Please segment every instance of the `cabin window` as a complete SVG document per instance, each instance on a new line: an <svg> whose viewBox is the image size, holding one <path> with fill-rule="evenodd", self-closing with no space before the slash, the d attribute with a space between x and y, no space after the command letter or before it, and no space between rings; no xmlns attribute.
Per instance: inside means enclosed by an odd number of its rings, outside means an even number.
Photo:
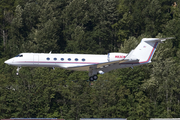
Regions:
<svg viewBox="0 0 180 120"><path fill-rule="evenodd" d="M61 61L64 61L64 58L61 58Z"/></svg>
<svg viewBox="0 0 180 120"><path fill-rule="evenodd" d="M85 61L84 57L82 60L83 61Z"/></svg>
<svg viewBox="0 0 180 120"><path fill-rule="evenodd" d="M71 58L68 58L68 61L71 61Z"/></svg>
<svg viewBox="0 0 180 120"><path fill-rule="evenodd" d="M55 62L57 59L58 58L54 58Z"/></svg>
<svg viewBox="0 0 180 120"><path fill-rule="evenodd" d="M78 58L75 58L75 61L78 61Z"/></svg>
<svg viewBox="0 0 180 120"><path fill-rule="evenodd" d="M48 58L45 59L50 60L49 56Z"/></svg>

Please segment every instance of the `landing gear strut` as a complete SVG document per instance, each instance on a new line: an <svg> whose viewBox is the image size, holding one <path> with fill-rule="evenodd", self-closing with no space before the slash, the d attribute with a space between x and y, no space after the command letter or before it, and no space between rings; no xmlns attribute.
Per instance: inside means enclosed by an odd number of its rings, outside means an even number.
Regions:
<svg viewBox="0 0 180 120"><path fill-rule="evenodd" d="M16 75L19 75L19 71L21 68L22 67L18 67L17 70Z"/></svg>

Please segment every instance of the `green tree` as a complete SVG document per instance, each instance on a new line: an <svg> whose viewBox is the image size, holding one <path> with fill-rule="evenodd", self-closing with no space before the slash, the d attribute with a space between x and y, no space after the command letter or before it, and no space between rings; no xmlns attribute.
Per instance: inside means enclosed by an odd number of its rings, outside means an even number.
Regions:
<svg viewBox="0 0 180 120"><path fill-rule="evenodd" d="M1 0L0 3L0 48L2 52L0 55L3 55L3 51L4 53L7 48L7 45L10 38L10 29L11 23L13 19L14 15L15 4L16 0L11 0L7 1L5 0Z"/></svg>
<svg viewBox="0 0 180 120"><path fill-rule="evenodd" d="M13 20L12 29L12 36L11 45L13 42L18 50L19 51L23 51L23 52L27 51L38 52L47 52L51 51L58 52L61 50L63 45L58 44L58 41L60 41L60 37L61 33L59 26L60 25L58 20L60 12L58 12L58 8L61 6L61 2L54 1L50 0L47 0L49 1L30 1L25 4L23 9L21 6L17 6L16 11L16 16Z"/></svg>
<svg viewBox="0 0 180 120"><path fill-rule="evenodd" d="M176 107L175 107L173 102L178 101L178 99L175 94L177 90L178 91L179 91L179 87L177 84L178 81L179 83L179 66L178 66L176 61L173 57L175 56L174 52L175 50L173 47L173 41L176 41L174 40L166 40L168 41L164 43L166 44L160 45L157 49L157 51L154 56L153 61L155 62L151 63L152 70L151 74L150 79L144 81L144 84L142 85L143 89L147 92L152 104L153 108L151 115L151 116L158 117L174 117L176 109L180 109Z"/></svg>
<svg viewBox="0 0 180 120"><path fill-rule="evenodd" d="M63 10L63 14L62 18L64 22L64 37L67 42L67 47L66 51L68 52L83 53L106 53L111 50L118 50L113 47L116 47L115 40L115 33L111 26L118 19L114 18L117 16L116 9L116 4L117 0L103 1L94 1L74 0ZM83 6L84 7L79 7L79 6Z"/></svg>
<svg viewBox="0 0 180 120"><path fill-rule="evenodd" d="M114 27L119 31L117 32L118 38L118 43L120 43L120 44L130 36L138 37L139 36L142 34L149 34L153 37L155 37L158 33L162 33L162 31L167 22L172 19L171 16L170 10L171 8L171 2L167 0L163 1L159 0L152 0L148 1L138 0L120 0L119 2L118 9L120 18L118 22L112 26Z"/></svg>

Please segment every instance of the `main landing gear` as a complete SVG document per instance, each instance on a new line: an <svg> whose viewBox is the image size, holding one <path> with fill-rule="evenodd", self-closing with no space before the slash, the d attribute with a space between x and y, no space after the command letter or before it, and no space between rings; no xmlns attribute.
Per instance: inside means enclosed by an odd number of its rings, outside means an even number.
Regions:
<svg viewBox="0 0 180 120"><path fill-rule="evenodd" d="M22 67L18 67L17 70L16 75L19 75L19 71L21 68Z"/></svg>
<svg viewBox="0 0 180 120"><path fill-rule="evenodd" d="M89 80L92 81L99 79L98 78L98 76L96 75L89 77Z"/></svg>
<svg viewBox="0 0 180 120"><path fill-rule="evenodd" d="M89 81L93 81L98 79L97 72L97 66L93 66L89 68Z"/></svg>

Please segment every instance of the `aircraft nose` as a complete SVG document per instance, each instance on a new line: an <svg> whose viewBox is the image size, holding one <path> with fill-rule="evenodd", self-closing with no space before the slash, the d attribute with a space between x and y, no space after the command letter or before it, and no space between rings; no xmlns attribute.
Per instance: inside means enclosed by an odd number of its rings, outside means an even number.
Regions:
<svg viewBox="0 0 180 120"><path fill-rule="evenodd" d="M12 64L13 60L11 59L7 60L3 63L10 64L8 65Z"/></svg>

